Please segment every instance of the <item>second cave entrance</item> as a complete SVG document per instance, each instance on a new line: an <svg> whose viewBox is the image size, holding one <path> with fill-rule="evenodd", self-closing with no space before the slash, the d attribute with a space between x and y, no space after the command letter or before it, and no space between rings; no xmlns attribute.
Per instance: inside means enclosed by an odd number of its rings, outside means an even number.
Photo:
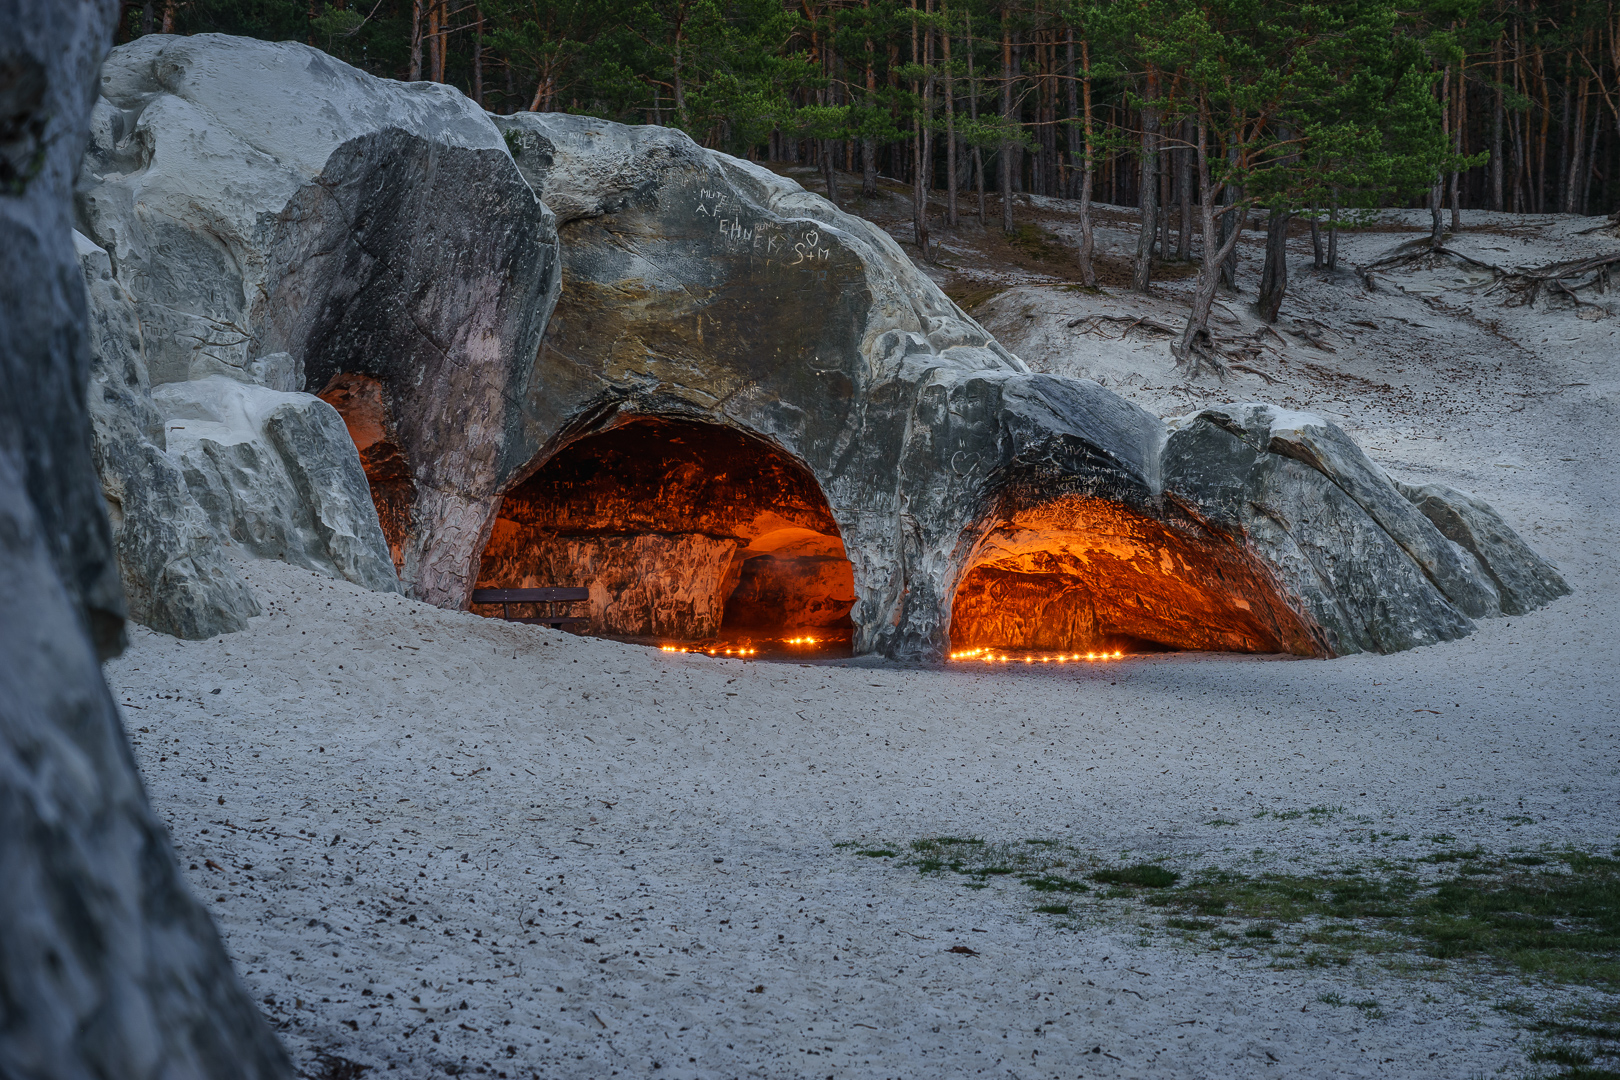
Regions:
<svg viewBox="0 0 1620 1080"><path fill-rule="evenodd" d="M953 598L950 636L953 657L960 659L1084 659L1087 655L1185 650L1326 655L1325 646L1307 619L1292 609L1272 577L1240 544L1188 518L1167 521L1149 517L1113 500L1066 494L1021 510L996 524L981 540Z"/></svg>
<svg viewBox="0 0 1620 1080"><path fill-rule="evenodd" d="M848 645L854 599L853 573L835 520L816 480L805 466L765 440L723 426L687 420L636 418L569 443L527 479L507 492L480 565L477 588L524 588L577 585L590 589L588 633L659 644L754 643L768 648L813 638L817 647Z"/></svg>

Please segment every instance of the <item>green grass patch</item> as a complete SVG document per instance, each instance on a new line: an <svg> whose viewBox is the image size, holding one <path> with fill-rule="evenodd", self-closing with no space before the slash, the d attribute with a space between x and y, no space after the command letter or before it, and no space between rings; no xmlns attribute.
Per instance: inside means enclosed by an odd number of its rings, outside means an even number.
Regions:
<svg viewBox="0 0 1620 1080"><path fill-rule="evenodd" d="M1031 890L1029 908L1039 913L1132 921L1151 916L1144 928L1175 931L1178 940L1260 950L1274 968L1329 968L1375 957L1391 973L1429 976L1457 962L1481 962L1548 985L1589 986L1609 994L1620 993L1620 857L1571 850L1497 854L1480 847L1443 846L1411 860L1372 859L1309 872L1241 871L1213 865L1198 869L1146 861L1133 864L1056 840L943 836L914 841L897 862L925 874L955 874L968 888L987 888L998 878L1015 878ZM1532 1006L1519 1019L1553 1046L1598 1047L1592 1064L1546 1063L1589 1073L1620 1054L1620 1016L1594 1007L1578 1014L1536 1018ZM1376 1003L1347 1002L1370 1016L1382 1014ZM872 847L856 854L889 858L896 849ZM1339 811L1329 805L1295 813L1317 817ZM1426 838L1437 845L1454 845L1455 837L1441 833Z"/></svg>
<svg viewBox="0 0 1620 1080"><path fill-rule="evenodd" d="M1096 870L1091 876L1094 882L1105 884L1161 889L1171 887L1180 879L1180 875L1155 864L1140 864L1128 867Z"/></svg>

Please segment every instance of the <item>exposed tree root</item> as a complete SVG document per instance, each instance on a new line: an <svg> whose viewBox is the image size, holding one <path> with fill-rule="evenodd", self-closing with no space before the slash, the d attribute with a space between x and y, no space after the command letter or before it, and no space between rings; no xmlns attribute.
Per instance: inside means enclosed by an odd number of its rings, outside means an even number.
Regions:
<svg viewBox="0 0 1620 1080"><path fill-rule="evenodd" d="M1326 341L1324 334L1327 328L1324 324L1314 319L1298 320L1293 328L1284 328L1294 336L1299 338L1318 350L1335 355L1337 350Z"/></svg>
<svg viewBox="0 0 1620 1080"><path fill-rule="evenodd" d="M1611 287L1614 268L1620 264L1620 252L1559 262L1535 268L1522 268L1512 271L1496 271L1500 276L1490 291L1502 286L1511 294L1506 303L1510 306L1532 306L1545 290L1549 297L1559 295L1569 300L1576 306L1599 306L1577 296L1577 290L1593 288L1601 295Z"/></svg>
<svg viewBox="0 0 1620 1080"><path fill-rule="evenodd" d="M1121 340L1134 330L1143 330L1172 337L1178 332L1168 326L1146 317L1136 317L1095 314L1071 320L1067 325L1070 329L1078 329L1084 333L1097 333L1102 336L1101 326L1103 322L1124 324L1118 337L1112 340Z"/></svg>

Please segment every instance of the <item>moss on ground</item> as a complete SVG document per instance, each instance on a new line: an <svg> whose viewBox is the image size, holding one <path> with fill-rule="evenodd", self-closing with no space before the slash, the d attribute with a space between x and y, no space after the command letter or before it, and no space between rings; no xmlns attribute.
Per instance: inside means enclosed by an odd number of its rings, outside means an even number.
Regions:
<svg viewBox="0 0 1620 1080"><path fill-rule="evenodd" d="M972 888L984 888L992 878L1015 880L1029 889L1033 912L1079 920L1138 920L1141 914L1162 912L1158 922L1137 925L1173 935L1183 943L1212 950L1239 949L1268 954L1273 968L1326 968L1351 964L1356 957L1374 958L1396 974L1430 974L1454 962L1471 962L1550 986L1593 989L1605 1000L1564 1006L1557 1015L1542 1015L1520 998L1496 1004L1540 1037L1529 1055L1540 1075L1582 1080L1620 1079L1620 1009L1612 996L1620 992L1620 858L1571 849L1504 854L1445 846L1420 858L1300 873L1244 872L1217 867L1173 871L1165 859L1127 864L1054 840L995 841L971 836L915 840L902 864L924 874L961 874ZM1383 1015L1375 1001L1344 1002L1373 1020ZM1339 813L1340 807L1316 807L1304 812L1315 817ZM1454 837L1438 834L1430 843L1452 845Z"/></svg>

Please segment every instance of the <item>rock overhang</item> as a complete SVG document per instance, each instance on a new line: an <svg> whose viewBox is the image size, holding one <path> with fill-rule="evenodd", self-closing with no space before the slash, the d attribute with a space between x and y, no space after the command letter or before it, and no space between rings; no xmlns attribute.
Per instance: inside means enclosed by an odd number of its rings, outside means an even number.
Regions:
<svg viewBox="0 0 1620 1080"><path fill-rule="evenodd" d="M1092 548L1147 583L1170 567L1210 569L1195 587L1230 616L1227 638L1166 629L1184 647L1274 647L1310 655L1402 648L1458 636L1503 606L1501 581L1528 583L1506 603L1521 608L1556 596L1563 583L1517 537L1451 492L1406 496L1332 424L1257 405L1232 405L1167 424L1090 381L1033 373L947 298L883 231L762 167L702 148L680 132L560 114L483 115L453 92L374 80L306 47L208 37L154 40L117 51L82 202L140 303L159 314L185 309L174 329L246 318L254 333L224 358L230 377L252 379L261 354L285 355L313 390L367 377L385 386L388 460L408 462L410 497L377 504L396 523L408 589L439 604L464 605L504 496L581 441L636 421L675 421L739 432L802 466L820 490L851 566L855 649L908 658L941 657L949 646L958 588L981 565L1014 574L1041 534L1052 542L1039 574ZM169 224L207 246L221 221L235 222L226 247L247 278L193 281L170 266L142 277L154 254L130 190L175 208ZM233 186L195 145L199 131L248 148ZM161 177L113 168L173 148ZM180 205L195 183L220 205L217 217ZM314 88L331 100L307 118L294 100ZM443 212L451 188L471 193L457 213ZM1238 626L1258 609L1270 631ZM183 377L220 373L189 360ZM1161 622L1176 620L1166 584ZM144 134L114 138L127 123Z"/></svg>

